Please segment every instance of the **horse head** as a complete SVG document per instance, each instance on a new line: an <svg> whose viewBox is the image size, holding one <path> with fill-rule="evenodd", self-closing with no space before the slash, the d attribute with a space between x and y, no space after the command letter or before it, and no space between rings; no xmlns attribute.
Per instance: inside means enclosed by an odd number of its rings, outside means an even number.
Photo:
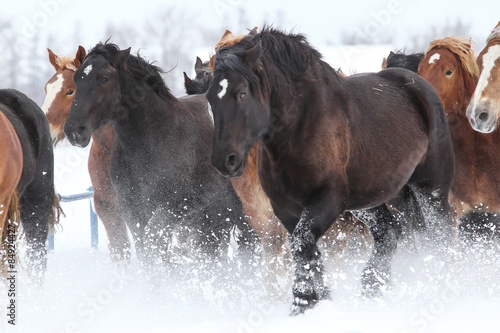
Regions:
<svg viewBox="0 0 500 333"><path fill-rule="evenodd" d="M441 98L444 108L448 114L455 112L459 112L463 113L476 86L479 74L476 58L471 46L471 40L467 38L447 37L446 38L434 40L419 65L418 70L419 74L430 82Z"/></svg>
<svg viewBox="0 0 500 333"><path fill-rule="evenodd" d="M71 144L82 147L87 146L94 131L105 124L111 119L122 114L125 110L121 102L120 74L120 70L124 68L126 61L130 54L130 48L123 50L119 50L117 46L113 44L103 44L99 43L95 48L91 50L82 65L78 68L74 74L73 79L75 83L76 93L68 117L64 126L64 131Z"/></svg>
<svg viewBox="0 0 500 333"><path fill-rule="evenodd" d="M472 126L475 130L484 133L489 133L494 131L497 126L497 121L500 115L500 94L498 93L500 90L500 21L487 39L487 44L478 57L477 62L480 69L480 75L479 80L471 101L467 110L467 115Z"/></svg>
<svg viewBox="0 0 500 333"><path fill-rule="evenodd" d="M256 39L249 37L244 39L245 43L240 42L230 46L223 47L217 51L214 61L214 77L207 93L207 98L213 111L215 131L213 140L212 163L223 175L232 177L239 176L243 173L246 156L258 138L266 132L269 124L270 109L269 103L263 95L257 75L262 49L261 43Z"/></svg>
<svg viewBox="0 0 500 333"><path fill-rule="evenodd" d="M64 138L63 126L68 116L71 105L75 95L75 85L72 79L74 73L80 66L86 56L86 50L81 46L79 46L75 56L68 56L64 57L56 55L48 48L49 60L56 72L45 85L46 97L41 109L45 112L50 124L51 135L54 145Z"/></svg>

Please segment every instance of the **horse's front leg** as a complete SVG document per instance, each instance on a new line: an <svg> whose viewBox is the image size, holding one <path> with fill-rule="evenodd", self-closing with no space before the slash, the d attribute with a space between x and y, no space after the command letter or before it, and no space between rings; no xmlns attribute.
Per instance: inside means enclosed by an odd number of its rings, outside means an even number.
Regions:
<svg viewBox="0 0 500 333"><path fill-rule="evenodd" d="M323 299L328 298L329 294L327 289L324 284L323 275L323 264L321 258L320 252L317 246L317 241L326 231L342 212L344 209L343 201L335 200L333 196L329 194L316 197L310 204L306 206L302 213L299 221L291 233L290 240L290 247L294 263L293 302L291 314L296 315L302 313L307 309L312 307L318 302Z"/></svg>

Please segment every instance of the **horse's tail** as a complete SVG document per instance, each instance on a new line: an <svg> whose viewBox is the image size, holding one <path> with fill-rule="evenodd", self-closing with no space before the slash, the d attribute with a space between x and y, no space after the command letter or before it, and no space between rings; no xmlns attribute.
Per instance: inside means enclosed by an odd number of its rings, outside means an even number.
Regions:
<svg viewBox="0 0 500 333"><path fill-rule="evenodd" d="M49 222L49 232L54 233L56 226L60 224L59 223L61 215L65 216L65 214L63 210L60 205L60 198L58 194L54 192L54 200L52 206Z"/></svg>

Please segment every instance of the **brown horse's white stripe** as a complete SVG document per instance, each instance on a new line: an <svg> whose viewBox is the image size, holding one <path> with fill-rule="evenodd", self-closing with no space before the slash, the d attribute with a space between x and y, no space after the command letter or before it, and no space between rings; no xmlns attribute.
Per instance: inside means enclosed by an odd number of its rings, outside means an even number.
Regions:
<svg viewBox="0 0 500 333"><path fill-rule="evenodd" d="M55 81L51 83L47 83L46 88L46 97L42 106L42 109L46 115L48 111L56 96L62 89L64 78L63 80L62 74L58 74Z"/></svg>

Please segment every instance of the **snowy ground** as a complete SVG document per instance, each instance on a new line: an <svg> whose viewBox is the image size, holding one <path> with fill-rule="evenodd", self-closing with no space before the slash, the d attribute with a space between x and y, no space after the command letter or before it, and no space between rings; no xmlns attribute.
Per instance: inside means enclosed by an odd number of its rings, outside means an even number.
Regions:
<svg viewBox="0 0 500 333"><path fill-rule="evenodd" d="M89 213L89 200L63 204L66 215L56 236L55 251L50 253L45 284L41 287L34 287L24 272L17 274L17 326L6 325L6 290L2 291L2 332L28 332L33 333L56 332L231 332L239 333L262 332L341 332L350 333L373 332L500 332L497 310L500 306L500 251L487 247L479 248L466 254L457 255L457 259L442 268L438 257L416 256L409 260L401 253L395 261L393 284L383 299L367 301L360 298L360 272L366 258L362 255L353 256L329 268L328 282L332 289L332 300L324 302L304 315L292 318L288 316L290 297L277 301L270 300L262 287L260 275L242 282L229 276L223 289L217 281L182 280L173 276L159 284L150 282L140 272L134 259L126 268L110 264L105 234L101 225L99 247L96 251L90 247ZM83 192L90 184L86 168L88 150L81 150L64 143L56 149L57 190L63 194Z"/></svg>

